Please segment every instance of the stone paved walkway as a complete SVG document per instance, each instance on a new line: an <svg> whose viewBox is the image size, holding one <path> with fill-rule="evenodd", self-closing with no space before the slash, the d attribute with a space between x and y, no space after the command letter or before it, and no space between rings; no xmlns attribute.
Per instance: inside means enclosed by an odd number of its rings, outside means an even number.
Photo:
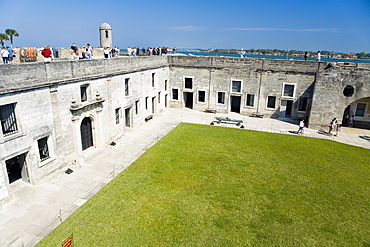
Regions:
<svg viewBox="0 0 370 247"><path fill-rule="evenodd" d="M19 180L10 185L12 198L0 208L0 246L33 246L50 232L116 176L138 158L149 148L181 122L209 124L213 121L215 116L226 116L237 119L243 119L245 128L254 130L296 135L298 125L275 119L264 119L247 117L236 114L217 114L205 113L187 109L167 109L165 113L154 115L154 119L135 128L128 129L124 136L116 141L116 146L105 146L97 149L87 150L85 154L85 164L78 166L68 166L74 171L69 175L62 171L53 178L46 182L38 185L31 185ZM338 137L327 136L325 131L305 129L305 136L331 140L370 149L370 130L347 128L342 128L342 131ZM237 128L234 124L228 127Z"/></svg>

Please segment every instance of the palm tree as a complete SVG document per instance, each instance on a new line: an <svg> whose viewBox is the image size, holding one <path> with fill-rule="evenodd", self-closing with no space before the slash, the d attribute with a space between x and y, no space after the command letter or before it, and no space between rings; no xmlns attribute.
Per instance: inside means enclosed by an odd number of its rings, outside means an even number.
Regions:
<svg viewBox="0 0 370 247"><path fill-rule="evenodd" d="M11 29L7 29L6 28L5 33L9 36L11 44L11 48L13 48L13 38L14 36L17 37L19 36L19 33L15 30Z"/></svg>
<svg viewBox="0 0 370 247"><path fill-rule="evenodd" d="M0 33L0 43L3 48L4 46L4 40L9 40L8 36L6 34Z"/></svg>

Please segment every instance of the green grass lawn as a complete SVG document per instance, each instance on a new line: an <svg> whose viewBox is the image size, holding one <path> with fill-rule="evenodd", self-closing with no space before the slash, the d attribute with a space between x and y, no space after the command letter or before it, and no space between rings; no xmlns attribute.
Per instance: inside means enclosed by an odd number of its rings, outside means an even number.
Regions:
<svg viewBox="0 0 370 247"><path fill-rule="evenodd" d="M311 138L211 126L188 124L181 124L118 176L44 239L37 246L60 246L61 242L73 232L75 246L370 246L370 150L325 140Z"/></svg>

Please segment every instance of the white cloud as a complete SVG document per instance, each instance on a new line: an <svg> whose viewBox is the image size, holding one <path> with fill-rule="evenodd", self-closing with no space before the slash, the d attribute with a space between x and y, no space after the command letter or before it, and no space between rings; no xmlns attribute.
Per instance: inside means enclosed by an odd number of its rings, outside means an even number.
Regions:
<svg viewBox="0 0 370 247"><path fill-rule="evenodd" d="M285 31L304 32L328 32L332 33L340 31L336 28L317 28L299 29L281 28L228 28L228 30L247 31Z"/></svg>
<svg viewBox="0 0 370 247"><path fill-rule="evenodd" d="M176 27L171 27L169 28L173 30L188 31L198 31L207 30L207 28L203 27L187 26L180 26Z"/></svg>

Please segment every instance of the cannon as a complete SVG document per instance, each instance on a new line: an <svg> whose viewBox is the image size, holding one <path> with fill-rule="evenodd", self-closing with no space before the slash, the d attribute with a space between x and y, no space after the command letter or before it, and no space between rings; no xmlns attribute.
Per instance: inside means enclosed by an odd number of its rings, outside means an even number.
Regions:
<svg viewBox="0 0 370 247"><path fill-rule="evenodd" d="M215 117L216 120L212 121L210 124L210 125L214 125L215 123L220 124L222 123L227 124L235 124L236 126L240 126L240 128L244 128L244 125L242 125L243 121L243 120L234 119L227 117Z"/></svg>

